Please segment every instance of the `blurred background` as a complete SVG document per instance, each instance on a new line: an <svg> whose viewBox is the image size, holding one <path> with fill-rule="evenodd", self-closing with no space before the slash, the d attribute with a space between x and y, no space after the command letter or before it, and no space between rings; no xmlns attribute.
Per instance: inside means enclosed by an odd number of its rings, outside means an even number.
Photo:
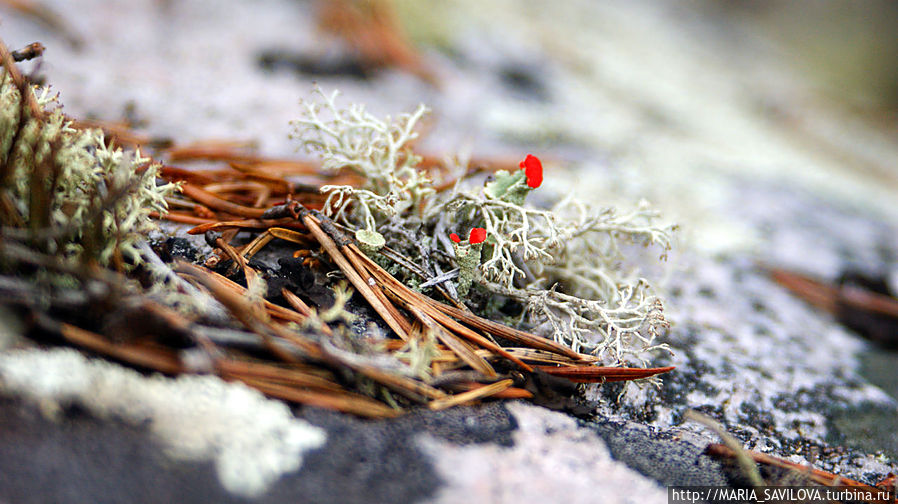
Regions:
<svg viewBox="0 0 898 504"><path fill-rule="evenodd" d="M894 221L898 178L898 147L895 111L898 107L898 5L884 0L848 1L580 1L258 0L253 2L188 0L81 1L1 0L0 35L12 49L40 40L47 48L43 59L29 64L35 78L53 85L71 116L126 123L153 138L171 139L178 144L214 139L252 142L259 152L273 156L298 156L287 126L316 82L325 91L340 89L345 103L361 102L378 115L408 112L422 101L432 109L420 146L422 153L482 163L517 159L530 151L543 156L551 168L546 182L560 194L575 190L601 203L628 204L645 197L683 227L683 240L710 253L776 247L774 221L795 215L791 195L804 193ZM821 257L805 269L831 276L832 258ZM792 245L779 259L808 261L805 247ZM850 230L853 240L891 241Z"/></svg>

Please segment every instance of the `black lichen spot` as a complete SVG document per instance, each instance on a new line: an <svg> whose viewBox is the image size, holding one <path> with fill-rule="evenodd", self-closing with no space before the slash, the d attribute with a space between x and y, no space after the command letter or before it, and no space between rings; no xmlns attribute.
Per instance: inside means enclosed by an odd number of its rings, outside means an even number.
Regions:
<svg viewBox="0 0 898 504"><path fill-rule="evenodd" d="M775 420L771 412L761 410L755 405L747 401L741 404L739 408L742 414L739 420L742 423L753 426L763 432L767 435L771 435L775 434L776 426Z"/></svg>
<svg viewBox="0 0 898 504"><path fill-rule="evenodd" d="M408 415L406 420L413 429L420 429L430 434L460 445L488 443L509 447L514 445L512 436L518 427L517 421L502 403L494 402L482 406L453 408L442 412L437 413L426 410L419 410Z"/></svg>
<svg viewBox="0 0 898 504"><path fill-rule="evenodd" d="M581 426L593 429L607 444L613 458L621 461L642 474L656 480L663 485L725 485L726 481L718 462L701 454L702 448L668 434L633 423L599 419L592 422L582 422Z"/></svg>
<svg viewBox="0 0 898 504"><path fill-rule="evenodd" d="M760 314L769 314L769 309L766 303L762 300L758 298L754 298L751 302L751 306L754 312Z"/></svg>
<svg viewBox="0 0 898 504"><path fill-rule="evenodd" d="M334 293L326 287L322 278L314 271L304 265L302 258L285 257L278 259L279 270L275 276L280 285L295 293L314 306L320 309L326 309L332 307L334 300ZM272 293L275 302L284 301L280 293L280 289Z"/></svg>
<svg viewBox="0 0 898 504"><path fill-rule="evenodd" d="M68 502L121 502L138 503L178 502L188 504L210 502L244 504L247 500L230 494L220 485L213 462L176 461L165 456L156 439L144 428L109 419L99 420L80 408L65 408L63 417L50 421L32 407L17 400L0 398L0 484L0 493L4 502L27 503ZM296 491L288 493L281 501L262 499L253 502L264 504L271 502L296 502L304 497Z"/></svg>

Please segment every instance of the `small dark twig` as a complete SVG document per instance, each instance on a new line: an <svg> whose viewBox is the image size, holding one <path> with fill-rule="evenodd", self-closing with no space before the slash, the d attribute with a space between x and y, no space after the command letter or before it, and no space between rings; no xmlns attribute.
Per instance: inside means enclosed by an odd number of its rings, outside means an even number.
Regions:
<svg viewBox="0 0 898 504"><path fill-rule="evenodd" d="M10 51L15 62L19 62L33 59L42 56L45 48L40 42L34 42L19 50Z"/></svg>

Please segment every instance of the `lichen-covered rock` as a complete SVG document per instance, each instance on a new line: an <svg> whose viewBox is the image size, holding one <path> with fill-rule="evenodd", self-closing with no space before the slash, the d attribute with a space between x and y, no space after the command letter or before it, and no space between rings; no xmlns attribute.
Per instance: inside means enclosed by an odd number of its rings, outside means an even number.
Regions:
<svg viewBox="0 0 898 504"><path fill-rule="evenodd" d="M421 142L422 152L455 152L468 143L478 155L540 150L552 163L539 192L587 196L600 206L646 198L683 228L664 291L671 330L664 340L675 353L661 362L678 366L659 388L633 389L618 402L618 386L588 390L588 397L601 401L598 421L577 423L561 414L518 405L501 414L489 408L417 415L418 425L406 416L387 425L306 409L297 413L329 433L321 451L302 452L303 468L272 483L257 502L286 501L298 488L309 502L384 500L466 500L475 484L501 492L494 481L440 463L440 457L497 471L499 481L520 482L518 471L546 489L601 476L584 469L602 467L646 490L640 501L666 501L654 484L722 482L714 465L700 455L703 445L716 439L700 426L682 423L682 413L689 407L712 415L748 447L819 466L872 484L895 467L896 400L871 384L855 355L874 352L887 362L895 356L873 348L771 282L761 265L783 267L834 280L848 265L885 273L898 269L894 167L898 162L898 148L889 135L833 106L755 41L759 32L724 15L718 5L709 13L691 4L656 1L530 3L462 1L418 10L415 27L438 26L452 55L440 60L440 90L389 71L371 83L336 77L315 78L384 115L425 102L435 108L434 132ZM313 54L326 42L316 35L311 4L291 2L120 1L107 17L84 14L109 11L109 1L43 2L92 37L79 53L69 49L59 35L11 14L2 36L14 47L39 39L48 46L47 80L63 92L71 114L115 119L132 99L153 133L183 139L256 138L265 153L287 157L295 148L281 133L300 108L291 106L307 89L311 76L256 72L258 52L277 44ZM81 483L101 481L113 471L101 464L83 464L83 473L67 473L71 495L89 495ZM24 454L35 454L29 490L48 486L40 477L59 462L28 450L3 452L17 455L7 467L20 467ZM80 419L20 423L45 429L27 441L64 438ZM139 465L141 472L116 471L119 486L135 489L134 480L165 475L164 467ZM93 426L116 448L131 449L115 425L108 421ZM246 425L266 425L265 415L246 410ZM580 467L559 447L568 448L589 463ZM195 483L173 478L164 480L175 488ZM584 503L598 501L588 492L574 497ZM528 457L523 447L540 448L539 456ZM557 462L570 469L554 479ZM696 473L678 473L688 460ZM503 455L513 456L516 465L504 464ZM133 374L133 382L155 381ZM458 445L472 438L483 445Z"/></svg>
<svg viewBox="0 0 898 504"><path fill-rule="evenodd" d="M759 255L734 254L713 260L695 256L675 258L676 270L667 286L672 298L672 328L667 340L675 355L663 361L678 367L658 389L643 389L616 402L616 386L590 390L590 397L607 399L604 409L609 416L621 416L661 427L700 430L698 426L681 425L683 412L692 408L718 419L749 448L804 462L814 461L821 468L860 480L890 472L898 455L893 443L881 443L870 453L873 444L866 438L882 439L880 432L894 432L898 410L897 399L871 384L859 372L854 355L879 350L789 293L769 277L768 265L797 269L835 280L844 269L858 266L857 258L864 258L867 269L882 271L886 263L878 256L883 248L898 250L888 225L876 219L809 196L800 196L760 184L743 184L744 201L732 201L733 210L766 229L773 246ZM865 419L871 428L864 434L839 420L848 416ZM799 257L794 255L794 248L815 251ZM834 439L849 449L832 449Z"/></svg>

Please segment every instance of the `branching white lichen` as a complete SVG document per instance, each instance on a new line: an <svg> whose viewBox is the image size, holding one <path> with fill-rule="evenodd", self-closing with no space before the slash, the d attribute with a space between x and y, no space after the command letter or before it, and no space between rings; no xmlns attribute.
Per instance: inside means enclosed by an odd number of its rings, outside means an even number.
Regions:
<svg viewBox="0 0 898 504"><path fill-rule="evenodd" d="M502 172L484 189L460 183L451 192L437 193L427 175L415 168L420 159L410 151L409 142L415 138L414 125L424 112L424 107L394 120L377 120L356 104L343 111L335 104L335 96L316 90L323 103L304 103L304 117L294 122L296 135L308 151L321 155L325 167L333 171L347 166L366 178L365 187L327 186L327 212L343 224L373 232L385 232L402 224L422 238L419 243L409 244L409 231L386 241L424 262L438 264L453 251L445 235L451 230L463 234L474 228L486 228L487 239L483 244L479 274L458 279L460 286L471 281L482 290L519 301L523 308L522 317L557 341L604 358L605 363L645 363L647 352L667 348L655 340L667 327L660 300L652 295L649 281L639 277L636 268L628 265L621 246L626 243L660 247L663 257L669 249L673 227L657 225L658 215L643 201L630 213L620 213L613 208L595 209L569 196L546 210L525 205L524 197L542 181L542 167L533 155L521 163L527 174ZM438 253L429 247L441 248L446 253ZM331 117L322 119L322 109Z"/></svg>
<svg viewBox="0 0 898 504"><path fill-rule="evenodd" d="M345 211L350 201L356 202L355 210L360 213L367 231L374 231L377 219L389 219L414 207L435 193L429 178L416 167L421 159L412 152L410 144L418 135L414 128L428 109L422 104L412 113L381 120L368 113L363 106L355 104L346 109L339 108L336 103L338 91L328 95L316 87L315 92L321 101L302 102L304 116L290 123L295 127L292 137L299 139L306 150L321 157L323 169L333 171L348 167L366 178L366 186L360 190L349 186L324 186L321 191L329 195L325 207L328 214L348 224Z"/></svg>
<svg viewBox="0 0 898 504"><path fill-rule="evenodd" d="M481 216L492 246L490 254L485 254L481 269L488 289L524 302L532 323L550 325L552 338L577 350L608 357L617 363L629 355L643 362L642 354L665 346L655 344L655 338L667 328L660 301L652 295L649 282L637 276L636 268L625 269L626 258L620 249L623 242L659 246L663 256L669 250L672 228L655 225L658 216L644 201L632 212L620 215L614 208L594 209L570 196L546 211L528 208L499 200L481 199L460 193L456 198L471 216Z"/></svg>

